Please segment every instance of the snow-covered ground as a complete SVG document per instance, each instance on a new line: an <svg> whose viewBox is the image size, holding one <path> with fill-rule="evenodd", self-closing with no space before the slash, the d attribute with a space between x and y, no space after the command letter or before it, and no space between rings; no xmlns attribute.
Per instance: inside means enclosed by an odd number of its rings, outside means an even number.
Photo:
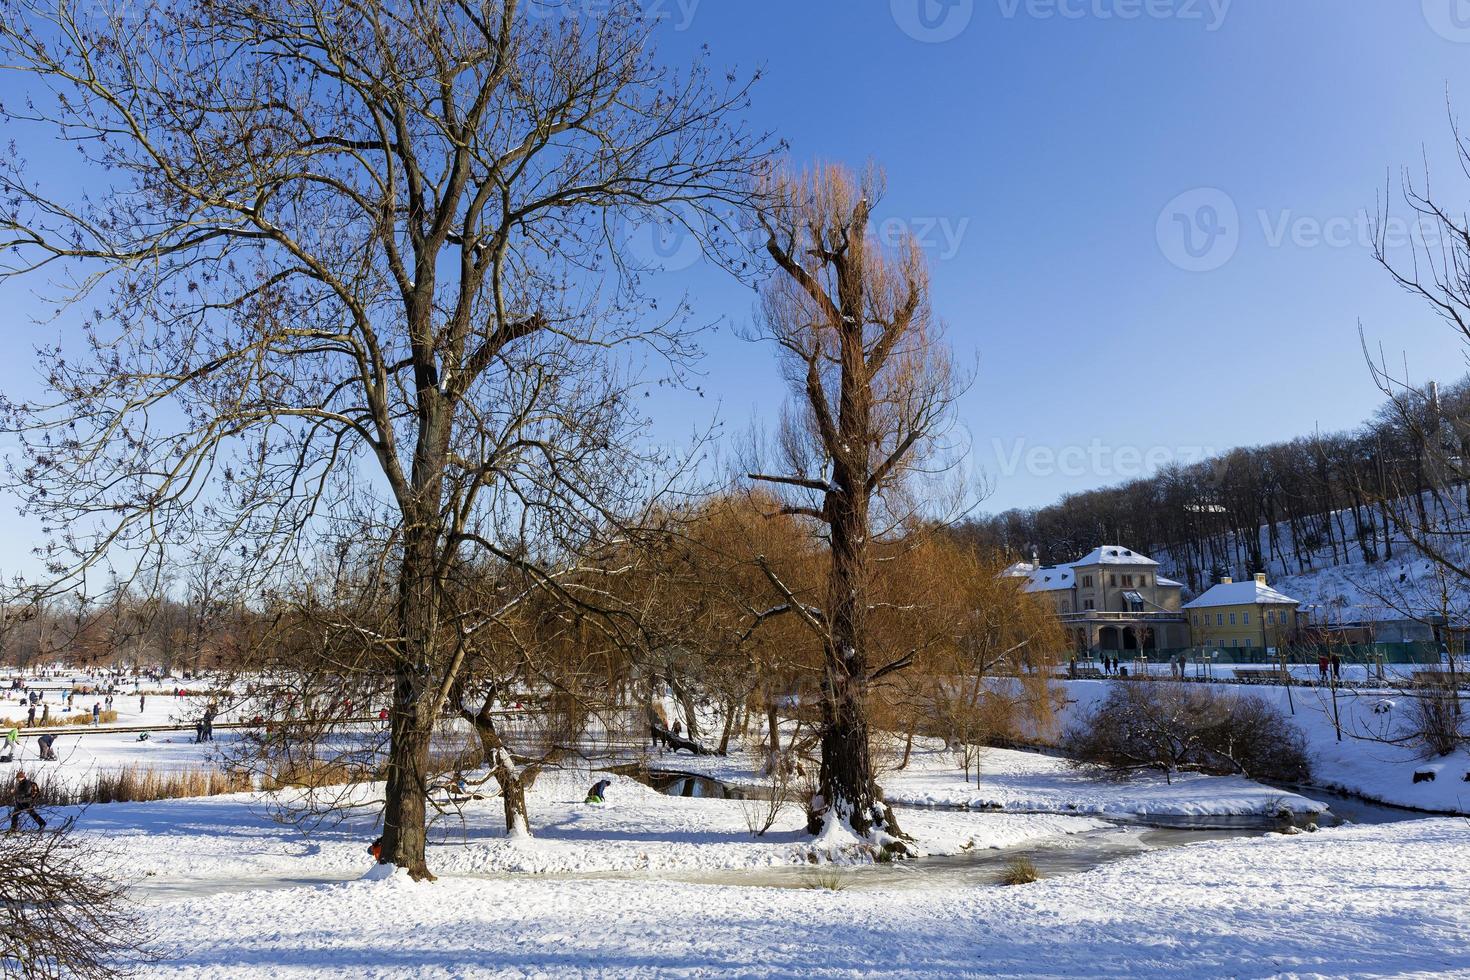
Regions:
<svg viewBox="0 0 1470 980"><path fill-rule="evenodd" d="M791 843L749 844L732 801L655 798L630 784L614 786L614 803L602 809L552 799L564 791L559 783L532 808L540 840L510 844L482 829L449 836L431 850L439 881L425 884L370 873L356 821L308 838L252 815L237 799L94 807L84 819L140 877L161 961L146 966L145 976L242 978L316 976L369 977L752 975L845 977L883 975L1205 976L1470 974L1470 829L1463 820L1439 819L1203 844L1145 853L1083 873L1010 888L973 884L825 890L698 884L663 879L653 866L706 846L716 865L745 848L787 849ZM935 818L995 842L1072 828L1028 816L947 812ZM646 854L651 873L605 876L590 871ZM534 868L556 867L556 875L505 874L515 853Z"/></svg>
<svg viewBox="0 0 1470 980"><path fill-rule="evenodd" d="M749 832L762 802L665 795L616 774L603 807L583 802L598 770L558 770L545 773L528 796L533 838L507 838L499 798L471 800L436 817L428 861L440 880L420 885L373 867L366 847L377 834L377 786L357 787L342 820L306 828L277 821L270 800L248 795L95 806L78 813L77 831L94 839L105 862L132 881L162 959L140 965L141 976L230 978L736 974L789 976L956 975L1144 976L1470 974L1470 823L1438 819L1186 844L1152 842L1148 830L1120 828L1100 817L1253 814L1321 809L1315 800L1238 779L1138 777L1121 782L1042 754L990 749L967 781L956 754L921 738L903 770L892 747L880 756L880 778L903 826L925 858L891 867L873 865L871 851L807 837L799 809L787 808L764 837ZM61 769L71 772L122 765L207 767L212 748L193 744L191 734L159 732L146 744L125 731L63 737ZM742 747L729 757L649 756L649 764L749 785L762 784L758 754ZM1015 888L995 885L997 867L1017 853L1060 875ZM140 722L160 726L188 709L161 699ZM1090 688L1068 685L1079 704L1107 689L1098 681Z"/></svg>
<svg viewBox="0 0 1470 980"><path fill-rule="evenodd" d="M1284 809L1303 814L1321 811L1326 806L1302 796L1236 777L1213 777L1190 773L1174 775L1171 780L1155 773L1140 773L1128 779L1114 779L1094 767L1073 765L1066 760L1038 753L991 748L979 751L978 771L965 778L958 753L946 750L938 740L917 738L908 767L899 770L891 753L882 757L888 764L879 774L886 800L894 804L921 807L945 807L1006 811L1092 814L1113 817L1158 815L1183 816L1274 814ZM750 752L737 750L727 757L693 757L683 754L658 757L650 763L664 768L707 775L733 785L762 786L770 781L759 772L760 759Z"/></svg>

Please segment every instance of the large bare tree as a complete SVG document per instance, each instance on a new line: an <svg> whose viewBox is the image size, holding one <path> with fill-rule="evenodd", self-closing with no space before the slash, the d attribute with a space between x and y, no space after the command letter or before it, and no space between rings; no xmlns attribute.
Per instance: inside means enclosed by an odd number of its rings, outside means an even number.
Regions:
<svg viewBox="0 0 1470 980"><path fill-rule="evenodd" d="M312 528L329 517L342 542L374 541L394 610L384 629L362 640L381 646L393 686L384 858L425 878L425 801L431 734L463 664L443 599L446 577L473 552L546 578L590 527L607 527L641 490L630 389L606 351L633 342L676 366L690 348L678 310L650 321L639 270L624 260L617 229L666 216L713 240L766 152L767 141L738 123L749 82L660 66L638 4L613 0L582 17L560 3L531 12L519 0L0 0L0 66L25 76L29 97L1 109L8 136L76 147L100 181L87 195L49 181L17 154L0 164L0 284L42 273L83 318L42 354L49 392L38 404L9 404L8 428L24 436L28 456L14 477L33 514L55 533L46 553L53 588L71 587L108 563L191 559L231 567L241 588L321 559ZM559 544L535 551L522 538Z"/></svg>
<svg viewBox="0 0 1470 980"><path fill-rule="evenodd" d="M908 664L904 656L882 666L869 663L874 540L900 529L923 508L914 496L914 480L926 460L942 466L959 383L931 310L926 259L910 236L894 248L884 248L869 226L883 189L882 176L872 167L860 178L835 165L806 173L773 176L766 190L767 251L778 269L762 291L760 331L776 344L795 401L780 430L781 472L750 473L751 479L772 485L786 496L782 512L810 520L827 544L830 558L824 603L819 611L791 598L788 606L821 637L824 653L819 799L810 814L813 833L830 821L844 822L855 834L900 851L904 849L891 809L884 804L872 770L867 702L873 681Z"/></svg>

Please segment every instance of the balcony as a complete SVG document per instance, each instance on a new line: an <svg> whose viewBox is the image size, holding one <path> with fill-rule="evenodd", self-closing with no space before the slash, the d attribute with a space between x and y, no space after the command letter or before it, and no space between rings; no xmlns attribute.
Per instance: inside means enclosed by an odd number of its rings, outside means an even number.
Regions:
<svg viewBox="0 0 1470 980"><path fill-rule="evenodd" d="M1098 622L1113 622L1124 623L1147 622L1186 622L1186 615L1182 612L1154 610L1135 612L1104 610L1085 610L1076 612L1058 614L1063 623Z"/></svg>

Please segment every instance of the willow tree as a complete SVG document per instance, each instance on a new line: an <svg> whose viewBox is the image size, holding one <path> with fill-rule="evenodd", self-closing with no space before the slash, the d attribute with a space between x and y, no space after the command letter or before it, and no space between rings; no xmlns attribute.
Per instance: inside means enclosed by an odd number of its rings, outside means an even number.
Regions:
<svg viewBox="0 0 1470 980"><path fill-rule="evenodd" d="M653 57L650 22L632 1L610 0L592 16L529 10L517 0L0 0L0 60L27 93L0 108L9 139L76 148L97 182L86 194L12 153L0 166L0 284L43 273L82 319L41 355L49 393L34 404L11 404L8 428L23 434L29 454L14 476L33 513L56 532L47 554L53 586L75 583L100 566L146 553L191 557L237 569L239 586L290 573L323 517L363 525L340 536L352 546L373 541L394 610L384 629L361 635L384 650L393 689L384 858L423 878L429 740L463 662L445 644L444 576L475 553L549 578L584 528L602 525L640 491L628 386L605 352L635 342L676 365L690 347L679 312L651 320L637 270L620 249L617 229L670 216L703 238L722 226L767 147L737 121L749 84L696 65L673 72ZM525 545L524 537L557 543L549 552Z"/></svg>
<svg viewBox="0 0 1470 980"><path fill-rule="evenodd" d="M808 520L828 548L826 595L820 610L790 598L789 608L819 636L823 650L819 793L810 810L810 831L840 820L858 836L903 851L892 811L884 803L872 769L868 713L869 685L912 661L904 655L882 666L870 663L874 541L899 530L917 514L915 483L927 460L942 469L959 384L930 306L927 262L912 235L886 248L869 227L884 186L881 175L871 167L860 179L837 165L805 173L773 177L765 189L767 249L777 269L761 294L760 331L776 345L794 401L777 439L782 471L750 474L751 479L775 486L785 497L781 512Z"/></svg>

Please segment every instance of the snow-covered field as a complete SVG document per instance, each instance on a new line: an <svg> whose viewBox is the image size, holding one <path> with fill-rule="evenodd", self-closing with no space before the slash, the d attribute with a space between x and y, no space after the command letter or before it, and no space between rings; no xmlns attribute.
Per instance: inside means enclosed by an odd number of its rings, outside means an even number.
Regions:
<svg viewBox="0 0 1470 980"><path fill-rule="evenodd" d="M886 870L876 887L765 887L739 884L744 868L756 884L768 866L805 862L812 848L791 814L765 839L748 835L740 801L662 796L628 779L615 782L605 808L580 803L586 773L562 773L547 776L532 794L533 840L508 840L498 831L499 800L469 803L464 822L440 821L429 858L440 880L426 885L376 873L364 849L374 827L366 810L309 835L272 821L244 796L93 807L80 823L137 882L163 959L143 967L145 976L237 978L315 976L374 977L733 975L824 976L922 975L1195 976L1470 974L1470 824L1443 818L1214 842L1140 853L1083 873L1009 888L939 874L926 881L926 860ZM900 820L935 853L1027 845L1098 832L1093 818L900 809ZM812 878L808 886L839 885L865 871L839 865L834 879Z"/></svg>
<svg viewBox="0 0 1470 980"><path fill-rule="evenodd" d="M151 914L170 958L149 968L150 975L174 977L426 977L591 975L884 976L1333 976L1470 975L1470 831L1461 820L1436 819L1386 826L1346 828L1290 837L1272 836L1153 852L1082 874L1013 887L904 888L835 891L688 884L656 880L445 876L430 884L416 884L401 876L186 898L160 904Z"/></svg>
<svg viewBox="0 0 1470 980"><path fill-rule="evenodd" d="M1470 821L1442 818L1223 839L1228 832L1152 831L1111 822L1128 816L1202 818L1295 810L1304 822L1323 806L1309 797L1233 778L1140 776L1122 782L1039 753L987 749L967 781L955 753L919 738L906 768L886 753L879 775L900 822L925 858L892 866L873 865L869 850L804 835L802 813L791 807L759 838L749 831L760 801L668 796L616 774L603 807L582 802L596 770L546 772L528 796L533 838L506 837L499 798L473 800L436 818L428 862L440 880L421 885L374 867L366 848L378 832L374 785L353 791L362 806L318 827L279 822L270 800L250 795L96 806L77 813L77 832L95 840L104 862L132 882L161 959L138 965L141 976L227 978L712 975L845 976L899 975L1202 976L1470 974ZM61 733L59 769L70 775L128 764L159 768L209 766L214 748L160 728L147 743L129 732ZM741 748L727 757L650 756L649 764L742 785L762 785L758 755ZM1341 779L1397 781L1400 767L1344 750L1324 765ZM118 726L163 726L197 710L187 699L151 698L141 716L119 718ZM1000 865L1018 853L1036 858L1044 879L1012 888L996 884ZM1068 684L1075 712L1106 690L1106 681ZM1298 717L1324 751L1322 730L1297 690ZM38 764L23 741L26 767Z"/></svg>

